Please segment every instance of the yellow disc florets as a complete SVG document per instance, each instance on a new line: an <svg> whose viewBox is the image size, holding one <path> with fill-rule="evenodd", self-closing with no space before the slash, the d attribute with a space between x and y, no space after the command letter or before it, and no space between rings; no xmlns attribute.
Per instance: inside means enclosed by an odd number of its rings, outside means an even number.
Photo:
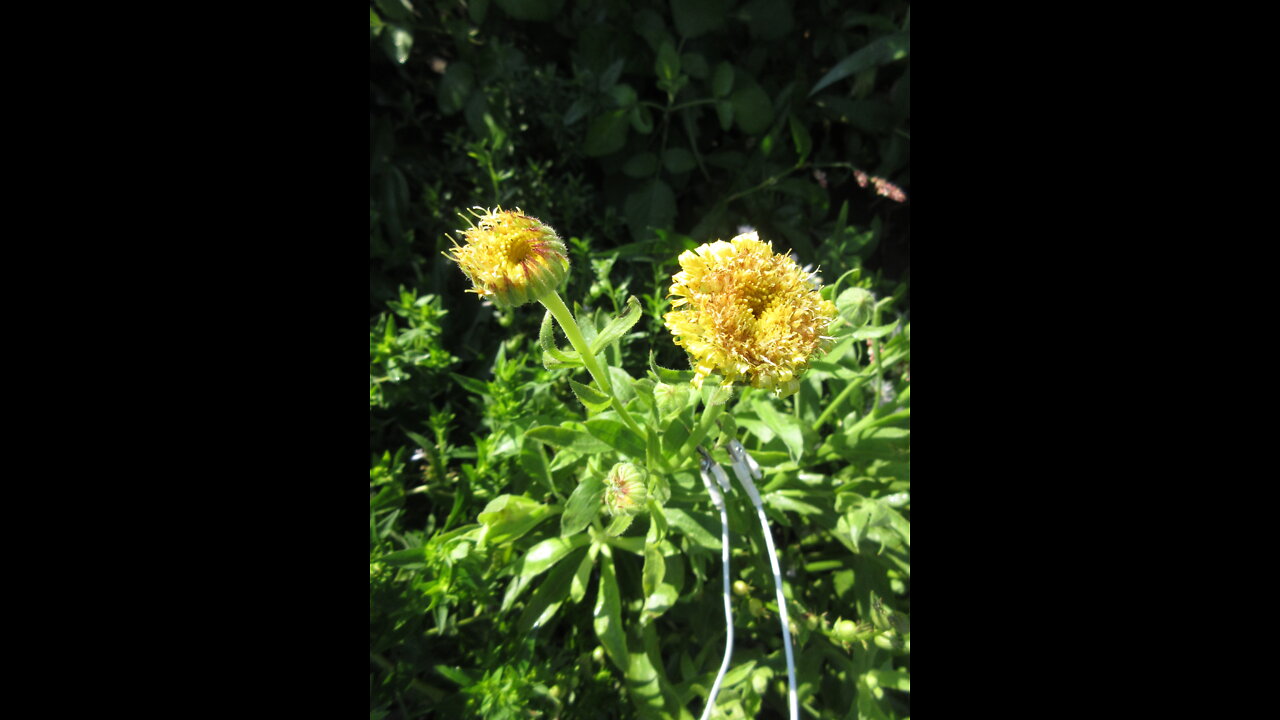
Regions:
<svg viewBox="0 0 1280 720"><path fill-rule="evenodd" d="M524 215L520 211L488 210L473 207L472 212L479 221L473 226L463 231L464 244L454 246L446 256L458 264L474 285L471 291L504 306L516 306L535 301L544 294L555 290L567 273L569 266L566 246L553 229L535 218Z"/></svg>
<svg viewBox="0 0 1280 720"><path fill-rule="evenodd" d="M828 348L832 338L825 335L837 308L810 285L811 277L787 254L774 254L771 245L760 241L754 231L726 241L711 242L679 255L682 270L674 275L670 292L674 309L665 315L665 323L677 342L691 354L695 370L694 385L698 387L713 370L723 376L726 384L741 380L784 397L799 389L798 378L814 355Z"/></svg>

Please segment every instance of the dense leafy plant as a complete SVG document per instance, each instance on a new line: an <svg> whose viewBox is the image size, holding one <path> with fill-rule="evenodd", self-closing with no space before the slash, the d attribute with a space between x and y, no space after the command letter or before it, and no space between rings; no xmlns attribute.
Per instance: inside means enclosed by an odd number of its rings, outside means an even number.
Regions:
<svg viewBox="0 0 1280 720"><path fill-rule="evenodd" d="M909 9L905 3L713 2L510 0L424 4L371 2L370 225L370 717L698 717L718 679L715 711L729 717L787 715L787 664L778 619L789 613L801 712L824 718L909 716L910 627L910 337L905 188L909 188ZM680 252L738 234L745 224L807 266L823 268L821 298L836 307L827 350L808 363L792 395L780 399L766 387L721 388L719 371L695 388L695 363L666 328ZM476 204L523 207L562 230L567 272L553 283L564 307L519 306L462 293L472 284L446 256L461 210ZM765 538L744 484L725 492L734 647L726 673L719 675L726 637L720 516L701 474L727 468L736 480L748 461L729 453L737 441L760 470L759 494L777 546L785 603L776 600Z"/></svg>

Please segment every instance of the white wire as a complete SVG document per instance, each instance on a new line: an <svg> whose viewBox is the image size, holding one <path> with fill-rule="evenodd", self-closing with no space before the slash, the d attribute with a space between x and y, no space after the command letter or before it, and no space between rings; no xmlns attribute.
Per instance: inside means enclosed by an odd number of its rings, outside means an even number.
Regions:
<svg viewBox="0 0 1280 720"><path fill-rule="evenodd" d="M712 483L708 474L708 466L717 472L716 480L728 490L728 482L722 470L700 446L704 458L701 468L701 475L703 483L720 513L722 529L723 598L725 609L727 636L725 653L717 676L709 693L701 720L708 720L715 706L715 700L730 663L734 639L734 635L730 591L730 552L727 510L719 489Z"/></svg>
<svg viewBox="0 0 1280 720"><path fill-rule="evenodd" d="M728 442L728 450L734 461L732 465L735 474L746 490L756 509L765 540L774 579L788 671L788 695L790 716L791 720L799 720L795 667L786 602L783 592L781 572L772 537L759 493L751 479L752 474L758 479L762 476L759 467L736 439Z"/></svg>

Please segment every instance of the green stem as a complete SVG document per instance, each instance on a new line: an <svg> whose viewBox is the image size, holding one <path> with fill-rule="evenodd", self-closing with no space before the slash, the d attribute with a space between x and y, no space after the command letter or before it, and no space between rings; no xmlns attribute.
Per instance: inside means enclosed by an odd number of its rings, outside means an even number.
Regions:
<svg viewBox="0 0 1280 720"><path fill-rule="evenodd" d="M715 404L709 404L705 406L700 420L693 432L682 447L675 467L683 464L684 460L695 452L697 447L724 411L727 401Z"/></svg>
<svg viewBox="0 0 1280 720"><path fill-rule="evenodd" d="M872 340L875 361L876 385L874 389L875 394L874 403L874 409L880 407L883 390L882 353L878 336ZM877 303L874 307L872 326L879 327L881 320L881 304Z"/></svg>
<svg viewBox="0 0 1280 720"><path fill-rule="evenodd" d="M609 394L612 406L616 409L625 424L642 439L646 437L645 432L639 427L619 400L613 389L608 374L601 368L584 337L576 321L567 307L556 291L553 290L537 299L550 311L561 327L570 343L581 357L588 371L603 391Z"/></svg>
<svg viewBox="0 0 1280 720"><path fill-rule="evenodd" d="M868 376L859 376L850 381L837 397L829 403L827 407L814 423L812 427L814 432L818 432L825 423L829 420L836 410L849 395L863 384L867 380Z"/></svg>

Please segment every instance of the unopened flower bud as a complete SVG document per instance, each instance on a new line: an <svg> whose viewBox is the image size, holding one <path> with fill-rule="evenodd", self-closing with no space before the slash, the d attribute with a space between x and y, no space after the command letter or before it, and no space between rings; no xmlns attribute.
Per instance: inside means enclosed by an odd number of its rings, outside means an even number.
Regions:
<svg viewBox="0 0 1280 720"><path fill-rule="evenodd" d="M471 291L504 307L512 307L535 301L544 294L554 291L567 273L569 266L566 246L553 229L535 218L524 215L519 211L487 210L473 208L478 220L476 225L463 231L465 245L456 245L445 256L458 263L473 284Z"/></svg>
<svg viewBox="0 0 1280 720"><path fill-rule="evenodd" d="M647 498L646 475L642 469L630 463L617 463L609 472L605 479L604 503L611 515L634 515L642 509Z"/></svg>

